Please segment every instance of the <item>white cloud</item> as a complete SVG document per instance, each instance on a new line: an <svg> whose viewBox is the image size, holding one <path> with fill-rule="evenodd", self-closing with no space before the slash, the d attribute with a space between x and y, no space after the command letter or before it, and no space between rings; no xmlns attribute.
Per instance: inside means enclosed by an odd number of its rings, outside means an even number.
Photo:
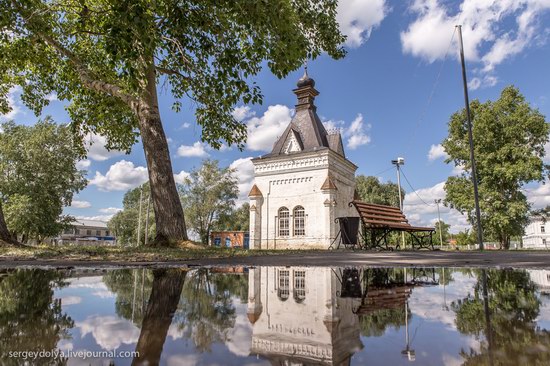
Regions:
<svg viewBox="0 0 550 366"><path fill-rule="evenodd" d="M84 170L88 168L91 164L91 161L88 159L82 159L84 160L79 160L76 164L76 168L79 170Z"/></svg>
<svg viewBox="0 0 550 366"><path fill-rule="evenodd" d="M465 52L465 56L469 61L481 64L481 69L477 71L481 76L471 81L472 88L494 85L497 81L492 73L497 65L523 51L530 46L544 43L548 34L538 21L542 13L550 8L550 1L546 0L463 0L460 5L453 10L449 4L440 0L415 0L410 8L417 18L409 25L407 30L401 33L401 40L403 52L433 62L444 57L449 47L449 42L456 24L462 24ZM450 50L457 50L457 36Z"/></svg>
<svg viewBox="0 0 550 366"><path fill-rule="evenodd" d="M441 158L445 159L448 158L448 154L445 151L444 147L440 144L436 145L431 145L430 149L428 153L428 157L429 161L433 161L437 159Z"/></svg>
<svg viewBox="0 0 550 366"><path fill-rule="evenodd" d="M87 334L91 333L94 338L96 343L103 349L108 351L117 349L123 344L136 344L140 334L140 330L133 324L129 321L112 315L107 316L93 315L80 322L76 322L75 325L80 331L81 338L84 338Z"/></svg>
<svg viewBox="0 0 550 366"><path fill-rule="evenodd" d="M371 128L369 124L365 125L363 120L363 116L360 112L355 119L351 124L349 128L345 129L344 136L347 137L347 147L354 150L361 146L368 144L371 140L369 135L367 135L366 131Z"/></svg>
<svg viewBox="0 0 550 366"><path fill-rule="evenodd" d="M191 125L191 124L187 122L186 122L184 123L183 123L181 127L182 129L186 129L192 126Z"/></svg>
<svg viewBox="0 0 550 366"><path fill-rule="evenodd" d="M11 110L5 114L0 113L0 121L5 120L10 120L14 119L16 115L20 113L22 109L22 105L20 101L20 97L23 89L19 86L13 86L8 92L7 98L8 104Z"/></svg>
<svg viewBox="0 0 550 366"><path fill-rule="evenodd" d="M415 192L407 192L403 203L404 209L402 209L412 225L423 226L433 226L437 219L437 206L433 201L437 199L445 200L446 194L444 188L445 182L440 182L431 187L419 189ZM442 221L451 225L451 232L457 232L470 227L465 216L461 214L457 211L444 206L441 204L439 205Z"/></svg>
<svg viewBox="0 0 550 366"><path fill-rule="evenodd" d="M121 208L109 207L107 208L103 208L99 209L99 212L109 214L115 214L122 210Z"/></svg>
<svg viewBox="0 0 550 366"><path fill-rule="evenodd" d="M278 136L280 136L291 121L292 110L286 106L282 105L271 105L261 117L252 117L246 121L248 131L247 148L254 151L271 151L272 147Z"/></svg>
<svg viewBox="0 0 550 366"><path fill-rule="evenodd" d="M241 357L245 357L249 355L252 342L252 326L246 314L246 304L237 304L237 313L234 325L228 332L228 339L225 343L229 351L234 354ZM233 298L233 302L235 303L240 300Z"/></svg>
<svg viewBox="0 0 550 366"><path fill-rule="evenodd" d="M181 145L177 150L177 155L181 157L204 157L208 156L208 154L205 149L205 145L198 141L191 145Z"/></svg>
<svg viewBox="0 0 550 366"><path fill-rule="evenodd" d="M75 208L87 208L91 207L91 203L87 201L73 200L70 207Z"/></svg>
<svg viewBox="0 0 550 366"><path fill-rule="evenodd" d="M125 160L121 160L111 166L105 175L101 174L100 172L96 171L94 178L92 178L88 184L97 186L100 191L122 191L134 188L147 181L148 179L147 169L145 167L137 166L137 167L131 162Z"/></svg>
<svg viewBox="0 0 550 366"><path fill-rule="evenodd" d="M550 142L549 142L545 144L545 155L543 159L544 163L549 164L550 164Z"/></svg>
<svg viewBox="0 0 550 366"><path fill-rule="evenodd" d="M183 184L185 179L186 178L191 174L187 172L182 170L180 173L176 174L174 174L174 178L176 182L176 183Z"/></svg>
<svg viewBox="0 0 550 366"><path fill-rule="evenodd" d="M58 98L57 93L53 92L49 93L51 94L46 95L45 99L49 101L50 102L54 101L58 101Z"/></svg>
<svg viewBox="0 0 550 366"><path fill-rule="evenodd" d="M79 304L82 302L82 298L78 296L63 296L65 297L61 297L61 303L63 306L67 306Z"/></svg>
<svg viewBox="0 0 550 366"><path fill-rule="evenodd" d="M347 36L346 45L350 47L359 47L369 38L373 29L380 25L380 24L387 14L389 10L385 0L344 0L338 2L337 14L336 19L339 23L341 32Z"/></svg>
<svg viewBox="0 0 550 366"><path fill-rule="evenodd" d="M550 181L546 179L546 181L533 188L528 188L524 190L529 202L532 204L532 208L536 209L543 208L550 204Z"/></svg>
<svg viewBox="0 0 550 366"><path fill-rule="evenodd" d="M327 121L323 121L323 124L326 130L328 131L337 130L343 133L344 125L345 124L344 121L338 120L340 121L329 120Z"/></svg>
<svg viewBox="0 0 550 366"><path fill-rule="evenodd" d="M251 161L252 157L248 157L246 158L241 158L236 160L230 164L230 168L235 170L235 175L238 179L239 197L237 204L241 204L248 201L248 194L252 187L254 179L254 169L253 165Z"/></svg>
<svg viewBox="0 0 550 366"><path fill-rule="evenodd" d="M90 133L84 139L84 144L88 152L87 156L93 160L98 161L104 161L116 156L124 155L124 151L114 150L106 150L105 146L107 142L106 138L103 136Z"/></svg>
<svg viewBox="0 0 550 366"><path fill-rule="evenodd" d="M78 220L85 220L100 221L107 222L114 216L111 214L109 215L105 215L87 216L76 216L75 218Z"/></svg>
<svg viewBox="0 0 550 366"><path fill-rule="evenodd" d="M253 117L255 114L255 112L251 110L252 109L248 106L244 106L244 105L235 108L232 113L232 116L238 121L242 121L249 118Z"/></svg>

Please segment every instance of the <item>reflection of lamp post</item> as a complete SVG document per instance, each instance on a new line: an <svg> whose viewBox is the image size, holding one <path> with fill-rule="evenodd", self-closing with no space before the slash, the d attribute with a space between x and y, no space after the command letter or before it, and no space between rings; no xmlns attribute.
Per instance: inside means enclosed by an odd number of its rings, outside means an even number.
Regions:
<svg viewBox="0 0 550 366"><path fill-rule="evenodd" d="M445 268L442 268L443 284L443 290L444 304L442 308L443 310L448 311L449 309L449 308L446 303L446 290L445 273Z"/></svg>
<svg viewBox="0 0 550 366"><path fill-rule="evenodd" d="M401 353L405 358L406 356L410 362L415 361L415 350L411 349L410 346L409 334L408 325L408 299L405 304L405 315L406 335L406 345L405 349L401 351Z"/></svg>

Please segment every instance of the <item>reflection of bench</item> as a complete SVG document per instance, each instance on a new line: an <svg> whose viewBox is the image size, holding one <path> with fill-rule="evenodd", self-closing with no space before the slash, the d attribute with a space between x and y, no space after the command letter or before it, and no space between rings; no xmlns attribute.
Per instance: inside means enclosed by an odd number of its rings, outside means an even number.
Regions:
<svg viewBox="0 0 550 366"><path fill-rule="evenodd" d="M387 243L388 235L392 232L405 232L410 234L412 247L414 249L420 249L425 248L434 250L433 245L432 236L435 230L434 228L413 226L409 224L409 222L399 208L385 205L372 204L354 200L349 204L356 208L360 216L363 227L365 247L370 248L392 249ZM395 248L399 248L398 242Z"/></svg>

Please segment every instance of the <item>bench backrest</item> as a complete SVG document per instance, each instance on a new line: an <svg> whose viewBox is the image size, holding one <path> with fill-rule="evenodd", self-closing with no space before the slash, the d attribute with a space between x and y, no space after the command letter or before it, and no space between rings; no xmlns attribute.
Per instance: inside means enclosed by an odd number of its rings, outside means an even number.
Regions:
<svg viewBox="0 0 550 366"><path fill-rule="evenodd" d="M368 226L400 226L398 227L406 226L410 226L405 216L399 208L390 206L367 203L355 200L351 202L356 208L364 224Z"/></svg>

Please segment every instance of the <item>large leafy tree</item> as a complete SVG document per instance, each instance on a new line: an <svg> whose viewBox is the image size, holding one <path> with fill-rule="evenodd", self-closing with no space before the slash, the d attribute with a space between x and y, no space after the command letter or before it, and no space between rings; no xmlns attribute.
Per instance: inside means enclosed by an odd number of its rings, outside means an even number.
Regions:
<svg viewBox="0 0 550 366"><path fill-rule="evenodd" d="M226 216L234 210L235 200L238 196L238 190L237 179L234 174L234 170L229 168L220 168L217 161L213 160L205 160L200 168L193 170L185 180L181 188L181 197L190 226L199 236L202 243L207 245L210 232L221 216Z"/></svg>
<svg viewBox="0 0 550 366"><path fill-rule="evenodd" d="M87 182L83 174L75 165L81 156L81 145L74 142L69 126L54 123L51 119L47 118L31 126L16 125L12 122L2 124L3 131L0 135L0 202L0 227L2 227L2 208L10 233L23 238L41 239L48 236L55 236L73 219L69 216L63 214L63 207L71 204L73 195L85 187Z"/></svg>
<svg viewBox="0 0 550 366"><path fill-rule="evenodd" d="M387 205L397 207L399 207L399 193L397 184L391 182L383 183L376 177L360 175L356 177L356 189L359 196L362 201L369 203ZM401 190L403 201L405 197L405 192L402 188Z"/></svg>
<svg viewBox="0 0 550 366"><path fill-rule="evenodd" d="M544 164L543 159L545 154L544 145L549 141L550 125L545 121L545 117L530 105L515 87L509 86L503 90L498 100L485 102L473 101L470 106L473 123L473 132L482 221L484 231L499 241L504 248L509 249L511 235L521 235L527 221L530 206L522 190L523 186L530 182L544 180L550 170L550 166ZM465 110L461 110L452 115L449 124L449 135L442 143L449 157L446 161L465 168L460 176L449 177L445 185L447 204L466 214L472 224L475 219L473 189L470 173L471 164L469 154L468 134Z"/></svg>
<svg viewBox="0 0 550 366"><path fill-rule="evenodd" d="M236 102L257 103L262 101L261 92L253 77L266 65L279 79L298 68L309 58L314 58L324 52L334 58L343 57L343 37L335 20L337 1L281 0L256 2L245 0L159 0L0 0L0 107L3 113L8 110L7 95L10 86L19 85L23 88L23 102L38 114L47 103L46 95L55 91L60 99L69 101L68 110L76 134L93 132L106 136L108 148L129 149L141 134L151 184L157 231L156 242L166 244L172 240L186 239L187 235L182 208L178 197L159 109L157 86L160 82L167 86L176 100L174 107L177 111L185 104L195 107L197 122L202 128L202 139L218 149L222 143L243 145L246 135L246 126L235 120L231 113Z"/></svg>

